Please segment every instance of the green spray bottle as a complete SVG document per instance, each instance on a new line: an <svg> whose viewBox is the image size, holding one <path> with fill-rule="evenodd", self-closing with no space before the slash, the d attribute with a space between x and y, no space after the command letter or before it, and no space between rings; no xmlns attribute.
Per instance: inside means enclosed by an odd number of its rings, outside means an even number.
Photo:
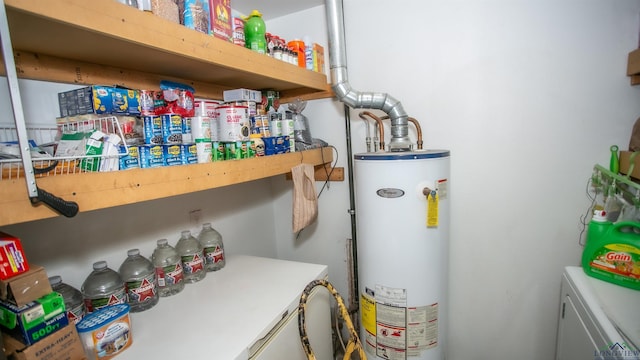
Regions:
<svg viewBox="0 0 640 360"><path fill-rule="evenodd" d="M266 26L261 13L257 10L253 10L249 16L244 19L245 47L262 54L267 54Z"/></svg>
<svg viewBox="0 0 640 360"><path fill-rule="evenodd" d="M590 276L598 279L636 290L640 290L640 223L632 221L627 221L615 223L608 221L604 210L595 210L588 227L585 247L582 256L582 266L585 273Z"/></svg>

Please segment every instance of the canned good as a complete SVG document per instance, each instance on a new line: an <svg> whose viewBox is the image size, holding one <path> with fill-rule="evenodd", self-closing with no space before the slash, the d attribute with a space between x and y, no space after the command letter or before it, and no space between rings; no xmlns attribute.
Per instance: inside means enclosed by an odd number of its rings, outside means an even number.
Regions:
<svg viewBox="0 0 640 360"><path fill-rule="evenodd" d="M251 142L250 146L253 152L254 156L258 157L265 156L265 147L264 142L259 134L253 134L250 136Z"/></svg>
<svg viewBox="0 0 640 360"><path fill-rule="evenodd" d="M266 112L278 111L280 105L279 100L279 92L274 90L265 90L267 91L263 91L263 95L262 104Z"/></svg>
<svg viewBox="0 0 640 360"><path fill-rule="evenodd" d="M246 106L228 105L224 105L216 108L215 114L216 114L215 118L218 128L218 140L227 142L243 140L247 140L250 133L250 119L248 115L248 109Z"/></svg>
<svg viewBox="0 0 640 360"><path fill-rule="evenodd" d="M165 144L175 144L182 143L183 125L182 116L175 114L161 114L162 130L162 142Z"/></svg>
<svg viewBox="0 0 640 360"><path fill-rule="evenodd" d="M182 117L182 142L185 143L189 143L193 142L192 131L191 121L192 117Z"/></svg>
<svg viewBox="0 0 640 360"><path fill-rule="evenodd" d="M225 160L225 146L223 142L216 141L212 141L212 161L216 162L217 161L221 161Z"/></svg>
<svg viewBox="0 0 640 360"><path fill-rule="evenodd" d="M204 139L196 139L195 145L196 149L196 159L197 163L208 163L212 161L212 142L208 140Z"/></svg>
<svg viewBox="0 0 640 360"><path fill-rule="evenodd" d="M240 46L245 46L244 26L244 22L241 18L237 17L233 17L233 43Z"/></svg>
<svg viewBox="0 0 640 360"><path fill-rule="evenodd" d="M197 143L190 143L186 144L181 144L181 164L184 165L194 164L199 163L197 148ZM210 160L210 150L209 152L209 162ZM209 144L210 146L210 142L206 142Z"/></svg>
<svg viewBox="0 0 640 360"><path fill-rule="evenodd" d="M151 115L155 115L155 103L154 105L155 96L154 91L150 90L139 90L140 104L140 112L142 116Z"/></svg>
<svg viewBox="0 0 640 360"><path fill-rule="evenodd" d="M204 139L211 140L211 118L204 116L197 116L190 118L191 135L193 140L195 141L199 139Z"/></svg>
<svg viewBox="0 0 640 360"><path fill-rule="evenodd" d="M151 116L143 116L143 126L144 140L145 144L162 144L163 140L162 123L162 117L155 115Z"/></svg>
<svg viewBox="0 0 640 360"><path fill-rule="evenodd" d="M225 152L224 159L227 160L237 160L242 158L241 155L241 151L239 146L238 145L242 143L240 142L225 142L224 145Z"/></svg>
<svg viewBox="0 0 640 360"><path fill-rule="evenodd" d="M182 165L182 144L166 144L162 145L163 149L163 153L165 161L165 165L167 166Z"/></svg>
<svg viewBox="0 0 640 360"><path fill-rule="evenodd" d="M121 144L119 152L122 153L127 152L127 154L120 156L119 161L119 170L125 170L135 168L140 168L139 157L139 153L138 146L134 145L131 145L127 147Z"/></svg>
<svg viewBox="0 0 640 360"><path fill-rule="evenodd" d="M138 149L139 161L141 168L151 168L156 167L165 166L164 156L163 153L164 153L162 145L148 145L140 145Z"/></svg>
<svg viewBox="0 0 640 360"><path fill-rule="evenodd" d="M269 116L269 127L271 135L272 136L281 136L283 135L282 128L282 118L280 113L270 113Z"/></svg>
<svg viewBox="0 0 640 360"><path fill-rule="evenodd" d="M220 104L220 102L211 100L205 100L197 99L194 104L195 112L195 116L203 116L211 118L215 117L215 110Z"/></svg>

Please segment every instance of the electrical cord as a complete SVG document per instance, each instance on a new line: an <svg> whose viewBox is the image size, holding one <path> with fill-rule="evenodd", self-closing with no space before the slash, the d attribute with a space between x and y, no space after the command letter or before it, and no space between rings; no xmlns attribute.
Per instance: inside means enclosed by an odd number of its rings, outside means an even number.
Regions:
<svg viewBox="0 0 640 360"><path fill-rule="evenodd" d="M329 181L330 183L330 177L332 174L337 165L339 153L336 147L332 145L328 145L335 151L335 161L333 165L331 166L331 170L327 171L326 167L324 167L326 176L326 179L323 185L323 186L319 192L317 198L319 198L325 188L330 188ZM321 154L323 164L325 163L324 158L324 154L322 151Z"/></svg>
<svg viewBox="0 0 640 360"><path fill-rule="evenodd" d="M581 230L579 234L578 242L580 246L585 246L584 238L584 234L588 225L587 219L588 219L595 204L596 200L596 195L598 194L592 196L589 190L592 185L593 181L592 177L588 179L585 191L587 196L591 201L584 214L580 218Z"/></svg>

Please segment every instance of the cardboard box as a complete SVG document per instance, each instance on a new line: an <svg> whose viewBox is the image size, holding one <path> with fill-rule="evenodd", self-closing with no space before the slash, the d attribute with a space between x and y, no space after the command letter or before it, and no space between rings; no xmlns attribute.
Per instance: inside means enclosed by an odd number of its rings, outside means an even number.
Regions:
<svg viewBox="0 0 640 360"><path fill-rule="evenodd" d="M67 326L53 333L34 345L26 346L16 339L8 335L3 335L3 341L6 353L10 359L21 360L85 360L86 356L78 334L74 325L67 325Z"/></svg>
<svg viewBox="0 0 640 360"><path fill-rule="evenodd" d="M247 101L258 102L262 102L262 92L260 91L248 89L244 89L240 89L226 90L223 91L223 98L224 102Z"/></svg>
<svg viewBox="0 0 640 360"><path fill-rule="evenodd" d="M25 272L30 269L19 238L2 232L0 232L0 279L4 280Z"/></svg>
<svg viewBox="0 0 640 360"><path fill-rule="evenodd" d="M228 42L233 42L233 36L230 0L209 0L209 4L211 24L211 32L213 36Z"/></svg>
<svg viewBox="0 0 640 360"><path fill-rule="evenodd" d="M58 93L59 108L61 117L73 116L87 114L135 115L140 115L139 92L138 90L109 86L92 85L91 86L64 92Z"/></svg>
<svg viewBox="0 0 640 360"><path fill-rule="evenodd" d="M51 287L46 273L43 267L35 265L31 267L28 271L6 280L0 280L0 300L11 302L18 306L22 306L46 295L53 291Z"/></svg>
<svg viewBox="0 0 640 360"><path fill-rule="evenodd" d="M625 175L629 174L629 170L631 165L631 159L633 152L629 151L621 151L619 158L619 173ZM634 166L630 175L633 178L640 180L640 152L634 158Z"/></svg>
<svg viewBox="0 0 640 360"><path fill-rule="evenodd" d="M313 47L313 71L323 73L325 72L325 68L324 49L320 44L314 43L312 49Z"/></svg>
<svg viewBox="0 0 640 360"><path fill-rule="evenodd" d="M69 323L65 311L64 300L61 294L52 291L51 293L40 298L23 306L19 306L5 301L0 301L0 325L5 333L7 333L26 345L31 345L41 340L47 336L64 327Z"/></svg>
<svg viewBox="0 0 640 360"><path fill-rule="evenodd" d="M267 137L263 137L262 139L264 143L265 147L265 155L273 155L286 153L290 152L290 136L286 135L285 136Z"/></svg>
<svg viewBox="0 0 640 360"><path fill-rule="evenodd" d="M635 49L637 50L634 50L628 54L627 75L629 76L636 75L640 74L640 49Z"/></svg>

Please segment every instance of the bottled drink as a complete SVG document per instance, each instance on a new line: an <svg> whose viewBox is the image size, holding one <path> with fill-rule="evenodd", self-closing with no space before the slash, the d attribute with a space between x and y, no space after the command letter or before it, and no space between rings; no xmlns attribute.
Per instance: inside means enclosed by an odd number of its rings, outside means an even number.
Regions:
<svg viewBox="0 0 640 360"><path fill-rule="evenodd" d="M225 265L225 258L222 237L219 232L212 228L211 224L207 222L203 224L202 230L198 236L198 240L204 248L205 267L207 271L216 271L222 269Z"/></svg>
<svg viewBox="0 0 640 360"><path fill-rule="evenodd" d="M152 257L152 262L155 268L158 286L159 297L165 297L177 294L184 289L184 277L181 259L176 249L169 245L167 239L159 239L157 242L157 247L154 251Z"/></svg>
<svg viewBox="0 0 640 360"><path fill-rule="evenodd" d="M266 31L266 26L262 18L262 14L257 10L253 10L251 14L245 19L244 31L245 37L245 47L259 53L266 54L267 50Z"/></svg>
<svg viewBox="0 0 640 360"><path fill-rule="evenodd" d="M124 282L117 272L109 268L106 261L98 261L93 264L93 270L84 281L81 288L87 313L91 313L101 308L111 305L127 303L126 291Z"/></svg>
<svg viewBox="0 0 640 360"><path fill-rule="evenodd" d="M49 281L53 290L61 294L64 300L66 313L70 323L75 324L79 323L86 313L83 296L81 292L74 287L63 282L61 276L57 275L49 277Z"/></svg>
<svg viewBox="0 0 640 360"><path fill-rule="evenodd" d="M132 249L127 252L127 257L120 266L119 271L120 275L126 286L128 302L131 312L138 312L146 310L154 306L158 303L159 296L157 290L156 272L152 263L145 257L140 254L139 249Z"/></svg>
<svg viewBox="0 0 640 360"><path fill-rule="evenodd" d="M204 268L204 259L203 248L196 238L192 236L191 232L188 230L181 231L181 236L176 245L176 249L181 258L185 282L190 283L195 283L205 278L206 272Z"/></svg>

